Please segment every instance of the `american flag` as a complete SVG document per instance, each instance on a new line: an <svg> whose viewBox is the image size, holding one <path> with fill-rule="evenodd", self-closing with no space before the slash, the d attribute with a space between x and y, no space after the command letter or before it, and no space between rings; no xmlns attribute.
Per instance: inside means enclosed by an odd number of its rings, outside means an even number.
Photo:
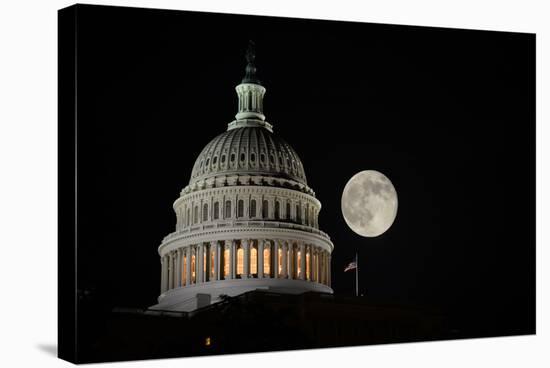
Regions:
<svg viewBox="0 0 550 368"><path fill-rule="evenodd" d="M350 270L352 270L357 268L357 263L355 262L351 262L351 264L350 262L346 268L345 268L344 272L346 272Z"/></svg>

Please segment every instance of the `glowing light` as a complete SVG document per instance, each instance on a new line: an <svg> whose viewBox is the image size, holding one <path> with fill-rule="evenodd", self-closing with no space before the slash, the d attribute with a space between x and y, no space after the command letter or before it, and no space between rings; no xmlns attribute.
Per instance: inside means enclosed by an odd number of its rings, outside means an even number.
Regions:
<svg viewBox="0 0 550 368"><path fill-rule="evenodd" d="M251 274L255 274L258 272L257 269L257 249L253 247L252 246L250 257L251 257L250 264L250 272Z"/></svg>

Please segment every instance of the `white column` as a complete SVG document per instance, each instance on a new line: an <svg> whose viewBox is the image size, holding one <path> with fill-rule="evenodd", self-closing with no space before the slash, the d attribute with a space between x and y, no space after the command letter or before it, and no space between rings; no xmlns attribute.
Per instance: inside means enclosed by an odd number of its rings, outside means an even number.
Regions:
<svg viewBox="0 0 550 368"><path fill-rule="evenodd" d="M177 255L176 262L176 282L175 287L180 287L181 285L181 263L182 253L180 249L177 249L176 254Z"/></svg>
<svg viewBox="0 0 550 368"><path fill-rule="evenodd" d="M215 281L219 279L218 277L219 273L219 249L218 242L216 241L211 241L210 246L210 251L215 253L214 254L214 266L213 264L214 270L213 277L211 281Z"/></svg>
<svg viewBox="0 0 550 368"><path fill-rule="evenodd" d="M243 271L242 278L245 279L249 277L250 271L250 250L249 246L250 246L248 239L243 239L242 238L241 243L243 250Z"/></svg>
<svg viewBox="0 0 550 368"><path fill-rule="evenodd" d="M300 273L299 277L302 281L306 279L306 259L305 244L302 242L299 243L300 255Z"/></svg>
<svg viewBox="0 0 550 368"><path fill-rule="evenodd" d="M230 265L229 269L230 279L235 279L236 277L236 270L235 268L236 264L235 260L236 254L235 253L236 244L234 240L230 242Z"/></svg>
<svg viewBox="0 0 550 368"><path fill-rule="evenodd" d="M196 277L197 283L202 283L203 281L203 272L204 268L203 261L203 255L204 247L203 243L199 243L196 258L196 267L197 265Z"/></svg>
<svg viewBox="0 0 550 368"><path fill-rule="evenodd" d="M330 288L331 284L331 254L329 254L328 257L327 267L328 269L328 283L327 283Z"/></svg>
<svg viewBox="0 0 550 368"><path fill-rule="evenodd" d="M186 249L187 256L186 263L187 261L186 270L186 286L189 286L191 283L191 278L192 272L191 268L192 256L192 249L190 244Z"/></svg>
<svg viewBox="0 0 550 368"><path fill-rule="evenodd" d="M258 278L263 278L264 270L264 239L259 239L258 242Z"/></svg>
<svg viewBox="0 0 550 368"><path fill-rule="evenodd" d="M288 245L288 276L289 280L294 278L294 273L296 265L296 258L294 250L294 243L290 242L292 243L287 243Z"/></svg>
<svg viewBox="0 0 550 368"><path fill-rule="evenodd" d="M288 273L287 248L287 243L286 241L282 241L282 261L281 259L282 265L282 278L286 278L288 277Z"/></svg>
<svg viewBox="0 0 550 368"><path fill-rule="evenodd" d="M173 279L174 281L174 257L172 252L170 252L168 257L168 288L169 290L173 288L174 286Z"/></svg>
<svg viewBox="0 0 550 368"><path fill-rule="evenodd" d="M223 271L222 262L221 264L222 255L223 249L222 251L222 246L219 241L216 242L217 246L217 254L216 252L217 257L216 266L217 272L217 276L216 280L220 280L222 277Z"/></svg>
<svg viewBox="0 0 550 368"><path fill-rule="evenodd" d="M165 284L167 276L166 275L167 266L166 263L166 259L163 255L163 257L161 257L161 294L165 292L166 290L166 286Z"/></svg>
<svg viewBox="0 0 550 368"><path fill-rule="evenodd" d="M274 239L272 243L273 243L272 250L273 270L273 275L274 278L278 278L278 260L279 256L278 251L279 245L278 240Z"/></svg>
<svg viewBox="0 0 550 368"><path fill-rule="evenodd" d="M314 275L314 249L313 245L311 245L309 246L310 252L310 257L309 261L310 265L309 270L310 268L310 281L314 281L315 280Z"/></svg>

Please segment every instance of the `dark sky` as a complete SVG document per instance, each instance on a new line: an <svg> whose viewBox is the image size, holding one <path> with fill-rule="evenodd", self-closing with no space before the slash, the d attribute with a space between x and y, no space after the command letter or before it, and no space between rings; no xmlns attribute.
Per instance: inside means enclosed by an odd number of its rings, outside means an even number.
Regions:
<svg viewBox="0 0 550 368"><path fill-rule="evenodd" d="M455 322L516 331L533 331L535 315L535 36L526 34L335 22L107 7L82 7L78 11L78 180L79 202L78 289L92 289L105 306L145 307L156 303L160 284L160 266L157 249L163 237L174 230L176 220L171 205L188 182L194 161L204 146L234 119L237 99L234 89L244 75L244 55L249 38L256 42L258 73L266 89L265 114L277 133L293 146L303 161L308 181L322 204L319 225L333 240L332 277L335 294L351 295L354 290L354 274L341 272L359 250L362 292L374 299L439 308L453 317ZM348 179L365 168L379 170L391 178L400 199L396 223L379 238L361 238L346 226L340 211L341 193Z"/></svg>

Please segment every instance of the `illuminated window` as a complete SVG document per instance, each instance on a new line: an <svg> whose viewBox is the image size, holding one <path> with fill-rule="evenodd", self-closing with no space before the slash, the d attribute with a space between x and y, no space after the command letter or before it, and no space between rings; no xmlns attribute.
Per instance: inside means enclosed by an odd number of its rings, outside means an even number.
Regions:
<svg viewBox="0 0 550 368"><path fill-rule="evenodd" d="M208 204L205 203L203 206L202 221L207 221L208 219Z"/></svg>
<svg viewBox="0 0 550 368"><path fill-rule="evenodd" d="M311 280L310 271L311 273L310 266L310 253L308 250L306 253L306 279Z"/></svg>
<svg viewBox="0 0 550 368"><path fill-rule="evenodd" d="M252 199L250 203L250 216L251 218L256 217L256 200Z"/></svg>
<svg viewBox="0 0 550 368"><path fill-rule="evenodd" d="M244 202L243 200L239 200L238 203L238 212L237 216L240 217L244 217Z"/></svg>
<svg viewBox="0 0 550 368"><path fill-rule="evenodd" d="M237 251L237 275L242 275L243 271L243 266L244 258L243 254L244 252L242 248L239 248Z"/></svg>
<svg viewBox="0 0 550 368"><path fill-rule="evenodd" d="M219 219L219 202L215 202L214 205L214 209L213 218L215 219Z"/></svg>
<svg viewBox="0 0 550 368"><path fill-rule="evenodd" d="M225 206L225 218L230 218L231 216L231 201L227 200Z"/></svg>
<svg viewBox="0 0 550 368"><path fill-rule="evenodd" d="M215 252L217 251L216 246L215 244L214 247L211 248L210 255L210 278L213 279L214 279L215 275Z"/></svg>
<svg viewBox="0 0 550 368"><path fill-rule="evenodd" d="M224 257L223 255L224 261L224 276L225 278L229 277L230 256L230 252L229 248L225 248L224 253Z"/></svg>
<svg viewBox="0 0 550 368"><path fill-rule="evenodd" d="M256 274L258 273L257 268L257 249L254 247L251 248L250 257L250 273L252 274Z"/></svg>
<svg viewBox="0 0 550 368"><path fill-rule="evenodd" d="M270 255L271 251L269 245L266 245L266 248L264 248L264 271L263 269L264 275L265 275L269 276L270 274L271 269L270 265Z"/></svg>
<svg viewBox="0 0 550 368"><path fill-rule="evenodd" d="M282 249L277 246L278 260L278 275L281 276L282 274Z"/></svg>

